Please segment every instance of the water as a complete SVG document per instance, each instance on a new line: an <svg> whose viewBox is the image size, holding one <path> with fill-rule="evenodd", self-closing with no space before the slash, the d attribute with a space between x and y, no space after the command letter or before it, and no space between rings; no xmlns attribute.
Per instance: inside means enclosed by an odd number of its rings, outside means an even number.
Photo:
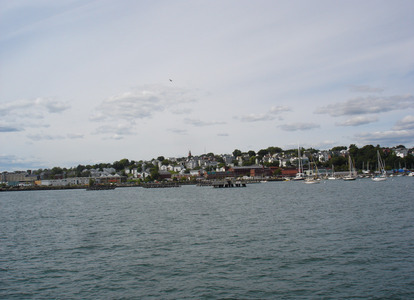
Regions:
<svg viewBox="0 0 414 300"><path fill-rule="evenodd" d="M184 299L189 298L206 299L229 298L257 299L322 298L387 298L414 299L414 178L404 177L378 182L365 179L353 182L327 181L317 185L307 185L300 182L281 182L253 184L245 188L223 189L189 186L167 189L122 188L106 191L64 190L60 191L0 192L0 298L119 299Z"/></svg>

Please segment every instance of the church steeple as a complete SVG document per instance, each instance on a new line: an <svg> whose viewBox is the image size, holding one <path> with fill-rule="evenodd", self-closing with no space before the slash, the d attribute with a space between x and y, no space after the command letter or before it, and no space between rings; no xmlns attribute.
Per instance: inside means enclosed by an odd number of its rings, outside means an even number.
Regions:
<svg viewBox="0 0 414 300"><path fill-rule="evenodd" d="M191 158L192 157L191 150L189 150L188 157L189 158Z"/></svg>

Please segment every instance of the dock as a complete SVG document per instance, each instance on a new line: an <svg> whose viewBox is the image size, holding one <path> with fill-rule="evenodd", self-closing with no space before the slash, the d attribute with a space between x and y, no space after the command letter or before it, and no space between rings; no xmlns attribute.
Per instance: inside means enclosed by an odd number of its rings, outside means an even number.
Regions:
<svg viewBox="0 0 414 300"><path fill-rule="evenodd" d="M178 183L173 182L171 183L166 183L162 182L164 183L148 183L142 184L142 187L145 188L167 188L180 187L182 186Z"/></svg>
<svg viewBox="0 0 414 300"><path fill-rule="evenodd" d="M225 181L219 181L212 183L212 186L215 188L227 188L242 187L246 187L246 183L245 182L237 181L233 183L231 180L227 180Z"/></svg>

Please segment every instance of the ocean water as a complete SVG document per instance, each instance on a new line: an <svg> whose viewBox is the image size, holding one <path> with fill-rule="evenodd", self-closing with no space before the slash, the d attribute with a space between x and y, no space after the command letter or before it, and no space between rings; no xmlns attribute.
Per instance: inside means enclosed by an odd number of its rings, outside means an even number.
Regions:
<svg viewBox="0 0 414 300"><path fill-rule="evenodd" d="M226 299L369 298L414 299L414 178L402 177L378 183L365 178L353 182L339 181L326 181L316 185L307 185L302 182L272 182L249 185L245 188L219 189L191 186L167 189L119 188L108 191L65 190L55 191L0 192L0 299L7 299L194 299Z"/></svg>

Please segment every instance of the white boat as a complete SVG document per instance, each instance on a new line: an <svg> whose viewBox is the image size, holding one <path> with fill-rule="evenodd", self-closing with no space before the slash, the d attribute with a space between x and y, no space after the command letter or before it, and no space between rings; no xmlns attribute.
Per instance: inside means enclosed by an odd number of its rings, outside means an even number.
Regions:
<svg viewBox="0 0 414 300"><path fill-rule="evenodd" d="M318 176L318 170L316 164L317 163L312 162L312 157L310 161L309 173L308 177L305 179L304 183L307 184L315 184L320 183L320 180ZM312 163L314 166L316 167L312 167ZM315 171L316 169L316 173Z"/></svg>
<svg viewBox="0 0 414 300"><path fill-rule="evenodd" d="M367 163L367 168L365 171L364 166L363 164L362 173L366 175L370 174L369 165L369 160Z"/></svg>
<svg viewBox="0 0 414 300"><path fill-rule="evenodd" d="M349 174L345 176L344 176L343 180L349 181L356 180L356 172L353 166L351 157L349 154Z"/></svg>
<svg viewBox="0 0 414 300"><path fill-rule="evenodd" d="M328 180L335 180L338 178L335 177L334 166L333 164L332 166L332 172L331 176L328 177Z"/></svg>
<svg viewBox="0 0 414 300"><path fill-rule="evenodd" d="M378 150L377 149L378 163L378 175L373 177L372 176L372 180L377 182L382 181L388 180L387 179L386 173L384 168L384 164L383 160L382 160Z"/></svg>
<svg viewBox="0 0 414 300"><path fill-rule="evenodd" d="M294 178L291 179L294 180L303 180L305 179L303 171L303 167L302 158L300 154L300 149L298 146L298 172Z"/></svg>
<svg viewBox="0 0 414 300"><path fill-rule="evenodd" d="M320 183L320 180L319 179L311 178L306 178L304 181L305 184L316 184Z"/></svg>

